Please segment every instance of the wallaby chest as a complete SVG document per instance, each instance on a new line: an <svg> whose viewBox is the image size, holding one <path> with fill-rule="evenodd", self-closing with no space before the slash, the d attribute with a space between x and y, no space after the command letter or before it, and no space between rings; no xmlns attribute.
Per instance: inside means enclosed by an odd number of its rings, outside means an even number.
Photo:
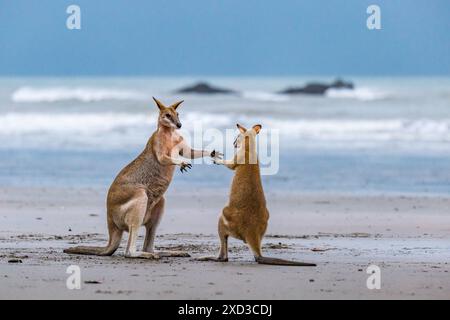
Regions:
<svg viewBox="0 0 450 320"><path fill-rule="evenodd" d="M153 147L155 154L158 156L166 155L167 156L174 156L179 154L180 150L180 145L184 138L175 131L169 132L158 132L154 135Z"/></svg>

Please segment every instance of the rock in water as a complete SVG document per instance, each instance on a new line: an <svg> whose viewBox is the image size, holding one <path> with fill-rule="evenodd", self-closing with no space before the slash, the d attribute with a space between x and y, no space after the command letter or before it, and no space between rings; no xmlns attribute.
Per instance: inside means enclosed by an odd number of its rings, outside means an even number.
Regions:
<svg viewBox="0 0 450 320"><path fill-rule="evenodd" d="M285 94L307 94L324 95L327 90L331 88L336 89L353 89L354 87L353 83L344 81L340 79L336 79L333 83L329 84L315 83L310 83L303 87L294 87L288 88L278 93Z"/></svg>
<svg viewBox="0 0 450 320"><path fill-rule="evenodd" d="M215 87L207 83L201 82L191 86L183 88L182 88L176 91L178 93L188 93L209 94L232 94L237 92L235 91L230 89Z"/></svg>

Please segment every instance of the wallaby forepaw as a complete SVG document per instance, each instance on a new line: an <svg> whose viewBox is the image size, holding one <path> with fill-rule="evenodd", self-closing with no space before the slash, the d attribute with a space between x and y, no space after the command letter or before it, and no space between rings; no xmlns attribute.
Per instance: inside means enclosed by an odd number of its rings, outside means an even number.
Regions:
<svg viewBox="0 0 450 320"><path fill-rule="evenodd" d="M214 161L216 159L222 159L223 155L224 154L215 150L213 150L210 155L212 159L213 157Z"/></svg>
<svg viewBox="0 0 450 320"><path fill-rule="evenodd" d="M189 163L186 163L184 162L180 164L180 170L183 174L183 172L187 172L187 169L191 169L192 167L193 166Z"/></svg>

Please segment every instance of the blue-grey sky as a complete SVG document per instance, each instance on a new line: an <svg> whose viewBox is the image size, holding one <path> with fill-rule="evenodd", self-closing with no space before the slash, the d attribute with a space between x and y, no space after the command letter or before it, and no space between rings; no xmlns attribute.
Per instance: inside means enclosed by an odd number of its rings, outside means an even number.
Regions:
<svg viewBox="0 0 450 320"><path fill-rule="evenodd" d="M283 0L277 1L247 0L72 0L0 0L0 74L9 75L264 75L450 75L450 0ZM367 8L371 3L381 6L382 30L371 31L366 28ZM71 3L81 6L81 30L66 29L67 8Z"/></svg>

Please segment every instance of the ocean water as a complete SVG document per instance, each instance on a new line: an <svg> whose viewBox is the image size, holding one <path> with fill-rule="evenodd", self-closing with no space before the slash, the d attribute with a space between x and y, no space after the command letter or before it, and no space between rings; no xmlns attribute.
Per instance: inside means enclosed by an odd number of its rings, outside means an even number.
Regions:
<svg viewBox="0 0 450 320"><path fill-rule="evenodd" d="M183 135L196 146L202 145L226 151L227 158L232 154L232 141L237 121L247 127L260 122L263 126L260 143L269 141L271 165L277 169L276 174L264 175L263 180L267 191L389 193L415 193L438 194L450 192L450 78L410 78L388 77L366 78L348 77L355 85L355 90L330 90L323 96L288 96L275 93L289 86L299 86L311 81L332 82L333 77L263 78L242 77L238 78L178 77L126 78L0 78L0 186L31 186L108 187L117 172L140 152L156 126L157 109L150 97L155 96L167 104L183 98L185 102L179 109ZM233 173L207 162L196 164L188 174L177 174L173 184L174 188L197 187L228 188ZM175 94L176 89L199 81L204 79L214 85L235 89L239 95L217 95ZM224 134L223 139L212 140L212 134ZM231 141L226 139L225 132L231 135Z"/></svg>

